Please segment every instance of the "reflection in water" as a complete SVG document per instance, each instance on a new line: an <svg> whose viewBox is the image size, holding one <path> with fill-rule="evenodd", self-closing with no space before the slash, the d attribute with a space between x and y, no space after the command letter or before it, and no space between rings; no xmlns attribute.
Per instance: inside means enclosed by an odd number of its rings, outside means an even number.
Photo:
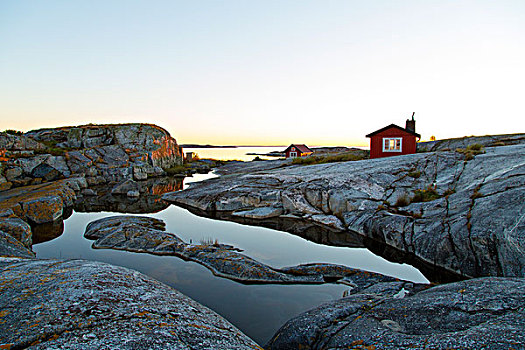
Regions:
<svg viewBox="0 0 525 350"><path fill-rule="evenodd" d="M92 242L82 237L88 222L123 212L149 213L145 215L165 220L166 230L174 233L187 242L197 242L211 238L243 249L243 253L263 263L277 267L291 266L299 264L321 262L345 265L350 267L364 269L416 282L427 282L426 278L416 269L408 265L389 262L363 248L347 248L366 245L357 237L347 234L337 233L311 226L284 221L276 223L268 222L268 226L279 229L288 229L297 233L302 232L305 238L271 229L196 216L184 209L163 203L159 198L164 191L183 186L177 179L157 179L151 183L151 191L144 192L143 198L135 201L120 197L105 194L98 198L85 197L86 203L77 202L74 214L64 222L63 234L56 239L32 246L38 258L79 258L103 262L135 269L171 286L219 313L260 344L265 344L281 325L291 318L322 303L340 298L350 287L337 284L311 285L245 285L216 277L205 267L173 257L131 253L123 251L91 249ZM185 179L186 184L212 177L209 173ZM335 244L345 247L328 246Z"/></svg>
<svg viewBox="0 0 525 350"><path fill-rule="evenodd" d="M49 241L54 239L62 235L64 231L64 220L68 219L73 213L73 209L70 207L65 207L63 211L62 217L57 220L56 221L42 224L31 224L32 238L32 243L37 244Z"/></svg>
<svg viewBox="0 0 525 350"><path fill-rule="evenodd" d="M62 235L64 231L64 222L60 219L53 222L35 225L31 225L32 237L33 246L34 245L52 240Z"/></svg>
<svg viewBox="0 0 525 350"><path fill-rule="evenodd" d="M170 205L160 198L165 193L181 190L183 187L183 178L169 177L161 177L138 182L139 188L140 196L135 198L131 198L124 195L112 195L111 192L113 185L92 187L97 192L98 196L88 196L79 198L75 204L75 211L80 212L95 212L108 211L122 213L131 213L135 214L148 213L155 213L164 210Z"/></svg>
<svg viewBox="0 0 525 350"><path fill-rule="evenodd" d="M336 247L365 248L390 262L402 264L409 264L417 268L430 281L438 283L444 283L453 282L465 279L465 277L424 261L413 254L407 253L387 245L386 244L361 235L357 233L346 231L341 232L319 224L301 219L294 219L290 217L278 217L263 219L256 219L234 216L230 212L204 211L194 208L180 205L196 215L209 218L235 222L247 225L261 226L272 229L291 233L295 235L316 243Z"/></svg>

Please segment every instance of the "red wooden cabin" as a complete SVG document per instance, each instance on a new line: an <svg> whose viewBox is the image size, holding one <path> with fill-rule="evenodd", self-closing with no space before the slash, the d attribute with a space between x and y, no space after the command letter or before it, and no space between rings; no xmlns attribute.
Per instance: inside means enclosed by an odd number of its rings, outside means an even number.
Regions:
<svg viewBox="0 0 525 350"><path fill-rule="evenodd" d="M303 144L292 144L284 151L286 158L305 157L311 155L313 152L310 148Z"/></svg>
<svg viewBox="0 0 525 350"><path fill-rule="evenodd" d="M394 124L391 124L383 128L369 134L365 136L370 138L370 159L377 158L416 153L416 140L421 138L420 134L415 132L415 126L414 113L411 120L407 120L405 129Z"/></svg>

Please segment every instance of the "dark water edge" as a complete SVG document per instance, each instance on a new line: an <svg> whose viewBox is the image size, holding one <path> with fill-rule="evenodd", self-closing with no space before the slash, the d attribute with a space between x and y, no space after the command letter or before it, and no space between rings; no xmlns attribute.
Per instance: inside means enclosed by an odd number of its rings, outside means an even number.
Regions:
<svg viewBox="0 0 525 350"><path fill-rule="evenodd" d="M341 232L318 224L310 221L298 220L291 218L282 218L254 219L234 216L229 212L206 211L183 205L179 205L194 214L200 216L220 220L235 222L246 225L260 226L280 231L287 232L319 244L338 247L361 248L366 248L371 252L393 263L408 264L417 268L431 283L449 283L467 279L467 277L439 266L430 263L412 254L399 250L384 243L356 233L348 231Z"/></svg>
<svg viewBox="0 0 525 350"><path fill-rule="evenodd" d="M264 345L282 325L292 317L326 302L341 298L350 288L344 285L330 283L321 285L248 285L213 276L209 270L199 264L168 256L159 256L121 251L91 248L92 242L82 237L87 223L100 218L131 212L135 215L145 215L165 220L168 231L174 233L187 242L197 242L211 239L243 249L246 255L274 267L284 267L304 263L323 262L340 264L377 272L416 282L427 282L426 278L416 269L405 264L391 263L375 255L365 248L367 244L352 237L294 223L297 232L304 232L304 237L282 231L288 226L283 224L267 223L268 228L248 225L244 222L225 221L222 217L208 218L196 215L183 208L171 206L159 198L163 193L180 189L183 185L181 179L159 179L145 185L142 196L138 199L109 195L108 189L98 188L99 196L87 197L76 203L74 210L65 212L66 221L51 225L35 227L34 250L39 258L84 259L104 262L137 270L173 287L220 314L260 344ZM201 179L197 176L191 180Z"/></svg>

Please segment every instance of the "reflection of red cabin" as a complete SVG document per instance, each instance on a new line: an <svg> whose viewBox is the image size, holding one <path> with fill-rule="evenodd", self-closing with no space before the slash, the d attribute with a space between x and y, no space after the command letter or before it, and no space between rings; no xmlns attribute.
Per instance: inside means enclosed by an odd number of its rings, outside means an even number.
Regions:
<svg viewBox="0 0 525 350"><path fill-rule="evenodd" d="M292 144L284 151L286 158L305 157L310 155L314 152L304 144Z"/></svg>
<svg viewBox="0 0 525 350"><path fill-rule="evenodd" d="M391 124L370 134L366 135L366 137L370 138L370 158L377 158L416 153L416 140L421 138L420 134L415 132L415 126L414 113L412 119L406 121L406 129L393 124Z"/></svg>

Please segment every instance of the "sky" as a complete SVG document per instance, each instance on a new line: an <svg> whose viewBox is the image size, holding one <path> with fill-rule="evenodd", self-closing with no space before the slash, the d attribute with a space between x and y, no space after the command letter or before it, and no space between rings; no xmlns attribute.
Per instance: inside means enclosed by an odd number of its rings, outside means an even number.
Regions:
<svg viewBox="0 0 525 350"><path fill-rule="evenodd" d="M0 129L28 130L69 125L137 122L154 123L168 130L178 142L226 145L286 145L290 144L364 146L369 142L365 135L392 123L402 126L415 111L416 130L424 139L525 132L525 1L399 0L143 0L1 0L0 5Z"/></svg>

